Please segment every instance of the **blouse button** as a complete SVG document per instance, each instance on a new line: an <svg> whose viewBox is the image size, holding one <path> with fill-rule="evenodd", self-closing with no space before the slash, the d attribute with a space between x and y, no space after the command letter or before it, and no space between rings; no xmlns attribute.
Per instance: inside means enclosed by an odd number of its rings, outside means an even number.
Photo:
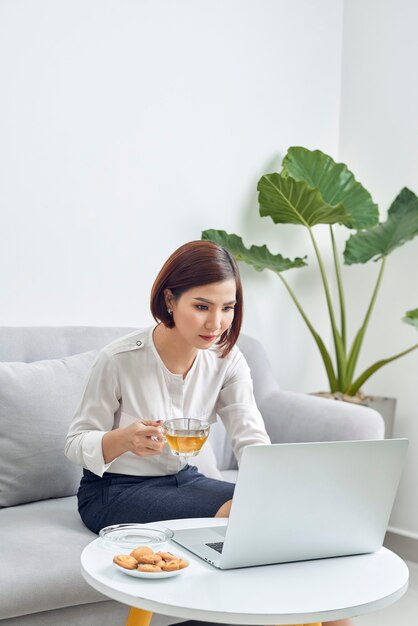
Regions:
<svg viewBox="0 0 418 626"><path fill-rule="evenodd" d="M138 340L136 343L137 346L141 346L142 344L142 342Z"/></svg>

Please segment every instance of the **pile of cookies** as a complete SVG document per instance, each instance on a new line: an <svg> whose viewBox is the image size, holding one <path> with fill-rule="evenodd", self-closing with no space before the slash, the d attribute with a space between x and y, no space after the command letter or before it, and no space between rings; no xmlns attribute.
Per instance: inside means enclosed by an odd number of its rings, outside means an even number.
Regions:
<svg viewBox="0 0 418 626"><path fill-rule="evenodd" d="M113 562L124 569L133 570L137 570L143 572L169 572L185 568L190 564L186 560L176 556L168 552L154 552L149 546L139 546L132 551L129 555L117 555L113 558Z"/></svg>

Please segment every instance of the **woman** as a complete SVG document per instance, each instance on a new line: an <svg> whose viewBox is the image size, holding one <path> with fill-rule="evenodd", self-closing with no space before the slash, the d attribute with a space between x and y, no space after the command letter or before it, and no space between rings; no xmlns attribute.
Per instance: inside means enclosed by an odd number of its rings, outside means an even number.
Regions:
<svg viewBox="0 0 418 626"><path fill-rule="evenodd" d="M241 328L243 308L241 283L238 268L229 252L210 241L193 241L182 246L171 255L156 278L151 294L151 312L158 325L128 335L108 345L101 351L92 367L84 392L68 433L65 451L67 457L84 468L78 495L79 513L86 526L96 534L104 526L120 523L145 522L179 518L228 517L235 484L205 477L172 453L164 443L160 427L164 419L187 416L199 417L214 423L218 414L224 423L238 461L246 445L271 443L254 399L249 368L242 354L235 345Z"/></svg>
<svg viewBox="0 0 418 626"><path fill-rule="evenodd" d="M222 419L238 460L245 445L270 443L262 418L255 404L249 368L235 344L240 331L242 319L242 288L237 266L232 256L224 249L209 241L194 241L182 246L171 255L156 278L151 295L151 311L158 325L128 335L106 346L93 364L85 390L68 433L65 452L68 458L85 469L78 493L79 513L87 527L97 533L102 527L116 523L143 522L178 518L228 516L235 484L207 478L172 454L163 441L160 426L165 419L184 416L199 417L214 423L217 414Z"/></svg>

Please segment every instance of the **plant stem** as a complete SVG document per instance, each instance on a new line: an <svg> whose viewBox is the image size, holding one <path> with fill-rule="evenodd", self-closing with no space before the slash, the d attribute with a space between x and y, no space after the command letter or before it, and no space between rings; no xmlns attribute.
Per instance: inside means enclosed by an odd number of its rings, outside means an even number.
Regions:
<svg viewBox="0 0 418 626"><path fill-rule="evenodd" d="M338 257L338 253L335 240L333 229L330 223L330 231L333 253L334 262L336 274L338 290L340 305L341 329L341 335L342 343L345 353L346 351L346 314L344 292L340 265Z"/></svg>
<svg viewBox="0 0 418 626"><path fill-rule="evenodd" d="M350 395L348 390L351 386L355 368L359 355L370 317L375 303L385 267L386 261L386 257L383 257L375 287L371 299L369 306L362 324L354 340L348 357L347 364L346 388L344 392Z"/></svg>
<svg viewBox="0 0 418 626"><path fill-rule="evenodd" d="M360 388L368 378L369 378L379 369L388 363L397 359L418 348L418 343L413 346L397 354L392 357L384 359L378 361L363 372L354 382L347 391L348 395L355 395Z"/></svg>
<svg viewBox="0 0 418 626"><path fill-rule="evenodd" d="M328 283L322 259L311 228L308 224L308 228L317 259L322 279L329 313L333 337L336 356L338 376L338 391L341 391L345 385L345 371L346 367L345 358L345 353L341 338L336 325L334 312L330 295Z"/></svg>
<svg viewBox="0 0 418 626"><path fill-rule="evenodd" d="M333 392L338 390L338 383L335 374L331 358L327 350L323 341L312 325L293 291L287 282L283 277L280 272L275 272L286 288L289 294L294 302L313 337L320 351L325 367L331 391Z"/></svg>

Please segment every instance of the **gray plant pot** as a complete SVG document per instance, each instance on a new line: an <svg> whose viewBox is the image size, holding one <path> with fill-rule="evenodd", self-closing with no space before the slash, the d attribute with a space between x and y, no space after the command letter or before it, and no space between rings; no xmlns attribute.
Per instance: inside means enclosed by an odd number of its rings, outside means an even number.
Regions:
<svg viewBox="0 0 418 626"><path fill-rule="evenodd" d="M362 403L366 406L375 410L381 414L384 420L385 426L385 438L388 439L392 438L393 434L393 430L397 399L395 398L376 396L366 396Z"/></svg>
<svg viewBox="0 0 418 626"><path fill-rule="evenodd" d="M383 418L385 426L385 438L388 439L392 438L397 398L393 398L378 396L355 396L353 397L345 395L339 392L317 392L310 395L329 398L340 401L351 402L354 404L361 404L375 410L381 414Z"/></svg>

